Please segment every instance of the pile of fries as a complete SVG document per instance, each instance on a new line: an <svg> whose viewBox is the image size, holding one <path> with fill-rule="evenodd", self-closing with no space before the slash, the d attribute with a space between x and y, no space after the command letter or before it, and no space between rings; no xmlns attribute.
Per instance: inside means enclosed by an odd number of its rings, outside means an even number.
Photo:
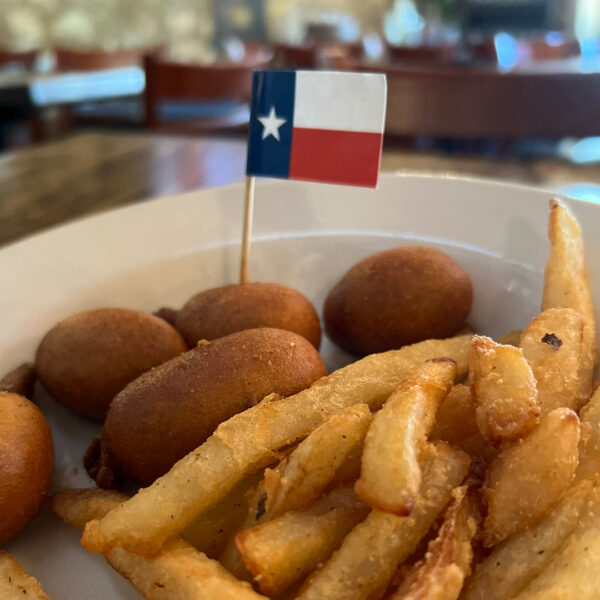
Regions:
<svg viewBox="0 0 600 600"><path fill-rule="evenodd" d="M564 205L554 199L550 206L550 257L547 263L541 313L520 332L512 332L499 341L471 334L444 340L430 340L398 350L370 356L337 371L290 398L267 397L263 402L221 424L210 438L149 487L129 498L103 490L67 490L52 497L51 508L63 519L83 530L82 546L101 554L149 600L295 598L302 600L418 600L514 600L590 599L600 597L600 491L597 480L600 464L600 390L594 393L595 325L579 225Z"/></svg>

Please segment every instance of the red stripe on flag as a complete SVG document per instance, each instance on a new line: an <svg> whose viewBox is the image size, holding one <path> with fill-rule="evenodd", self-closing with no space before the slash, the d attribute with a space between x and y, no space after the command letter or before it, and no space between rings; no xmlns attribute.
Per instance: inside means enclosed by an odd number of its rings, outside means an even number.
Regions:
<svg viewBox="0 0 600 600"><path fill-rule="evenodd" d="M378 133L342 131L304 128L294 128L292 136L289 178L295 179L372 187L376 187L380 161L382 134Z"/></svg>

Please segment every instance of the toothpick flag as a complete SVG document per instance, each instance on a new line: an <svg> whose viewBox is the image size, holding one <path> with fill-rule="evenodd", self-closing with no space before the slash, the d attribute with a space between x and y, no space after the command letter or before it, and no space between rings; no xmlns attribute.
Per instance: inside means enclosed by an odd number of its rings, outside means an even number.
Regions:
<svg viewBox="0 0 600 600"><path fill-rule="evenodd" d="M247 162L247 175L283 178L372 187L376 187L380 162L386 103L386 75L343 72L311 71L254 71Z"/></svg>
<svg viewBox="0 0 600 600"><path fill-rule="evenodd" d="M240 284L248 281L249 261L254 199L254 176L260 176L372 187L377 186L386 108L386 75L361 73L314 71L254 71L249 128L242 248L240 270Z"/></svg>

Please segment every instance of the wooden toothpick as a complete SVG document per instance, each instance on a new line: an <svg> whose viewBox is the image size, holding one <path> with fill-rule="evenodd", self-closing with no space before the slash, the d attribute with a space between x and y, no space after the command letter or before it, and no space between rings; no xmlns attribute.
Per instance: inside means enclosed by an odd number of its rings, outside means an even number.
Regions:
<svg viewBox="0 0 600 600"><path fill-rule="evenodd" d="M255 181L255 177L246 175L245 199L242 246L240 273L240 284L245 284L248 280L248 273L251 236L253 217Z"/></svg>

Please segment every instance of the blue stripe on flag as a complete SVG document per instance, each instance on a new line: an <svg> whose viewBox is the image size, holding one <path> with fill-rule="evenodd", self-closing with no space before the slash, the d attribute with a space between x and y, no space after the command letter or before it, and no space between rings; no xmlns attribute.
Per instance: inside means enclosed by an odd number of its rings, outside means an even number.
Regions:
<svg viewBox="0 0 600 600"><path fill-rule="evenodd" d="M292 137L296 73L292 71L254 71L253 80L249 129L247 163L246 174L253 175L288 178ZM272 127L263 125L267 118ZM286 120L280 125L282 119Z"/></svg>

